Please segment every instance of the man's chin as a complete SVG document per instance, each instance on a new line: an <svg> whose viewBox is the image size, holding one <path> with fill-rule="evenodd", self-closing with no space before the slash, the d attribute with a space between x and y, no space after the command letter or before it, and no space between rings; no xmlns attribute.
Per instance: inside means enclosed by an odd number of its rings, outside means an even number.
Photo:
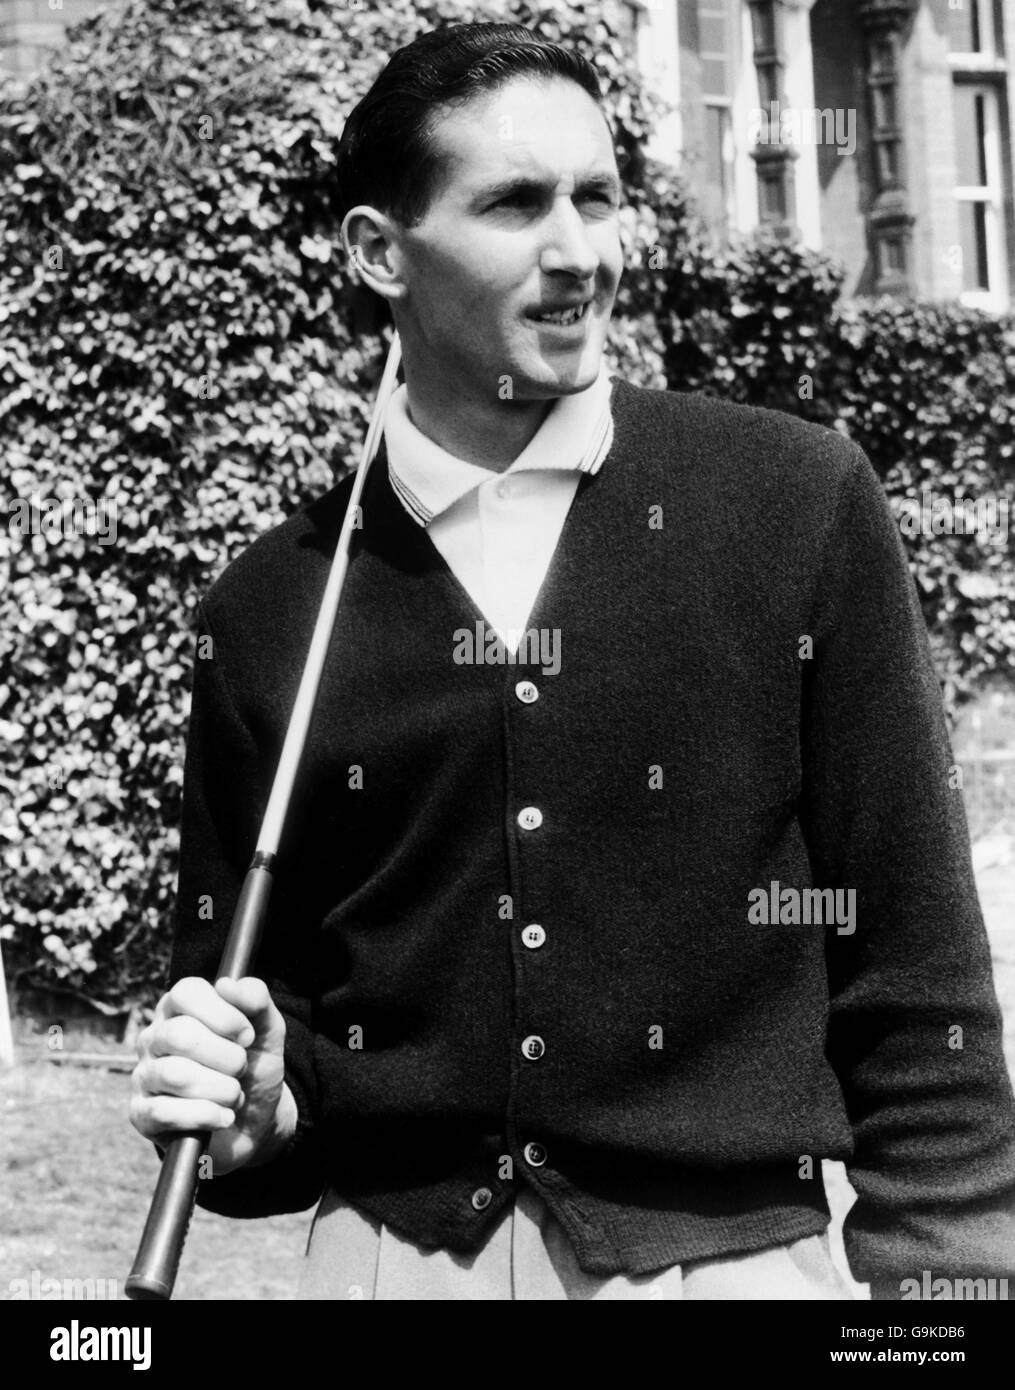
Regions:
<svg viewBox="0 0 1015 1390"><path fill-rule="evenodd" d="M598 345L595 350L565 355L560 353L560 361L548 357L539 365L534 364L530 371L515 381L513 399L547 399L565 395L573 395L589 388L598 378L602 360L602 348Z"/></svg>

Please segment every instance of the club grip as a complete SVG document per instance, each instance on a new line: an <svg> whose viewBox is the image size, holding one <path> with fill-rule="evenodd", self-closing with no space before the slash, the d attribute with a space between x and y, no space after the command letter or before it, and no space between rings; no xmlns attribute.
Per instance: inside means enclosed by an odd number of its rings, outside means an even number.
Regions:
<svg viewBox="0 0 1015 1390"><path fill-rule="evenodd" d="M211 1131L178 1134L168 1144L135 1260L125 1285L126 1296L135 1300L170 1300L196 1197L201 1158L210 1143ZM216 978L243 978L255 956L266 915L272 884L273 854L257 853L245 876Z"/></svg>
<svg viewBox="0 0 1015 1390"><path fill-rule="evenodd" d="M180 1134L171 1140L165 1154L136 1257L125 1287L126 1295L133 1300L168 1300L171 1296L196 1197L200 1160L210 1140L210 1131Z"/></svg>

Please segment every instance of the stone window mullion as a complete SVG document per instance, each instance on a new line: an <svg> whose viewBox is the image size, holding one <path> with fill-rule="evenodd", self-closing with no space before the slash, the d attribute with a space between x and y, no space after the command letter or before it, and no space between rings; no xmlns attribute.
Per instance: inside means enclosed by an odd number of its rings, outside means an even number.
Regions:
<svg viewBox="0 0 1015 1390"><path fill-rule="evenodd" d="M753 56L762 116L757 144L751 152L757 168L760 222L782 237L793 238L797 235L793 163L798 154L791 144L783 140L778 114L773 121L769 113L778 112L784 103L785 51L783 36L784 10L782 0L749 0L753 40Z"/></svg>
<svg viewBox="0 0 1015 1390"><path fill-rule="evenodd" d="M876 195L868 220L875 255L876 293L909 293L912 288L911 241L915 218L911 210L906 178L904 136L900 115L899 85L902 30L917 7L918 0L860 0L858 13L865 37L865 60Z"/></svg>

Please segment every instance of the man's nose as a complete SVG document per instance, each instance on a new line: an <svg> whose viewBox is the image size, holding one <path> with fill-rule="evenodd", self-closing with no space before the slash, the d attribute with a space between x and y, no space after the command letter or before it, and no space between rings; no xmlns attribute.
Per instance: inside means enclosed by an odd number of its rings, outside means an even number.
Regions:
<svg viewBox="0 0 1015 1390"><path fill-rule="evenodd" d="M589 240L583 219L570 199L562 199L557 202L547 228L547 234L540 258L540 269L545 273L564 272L581 279L590 278L598 269L599 257Z"/></svg>

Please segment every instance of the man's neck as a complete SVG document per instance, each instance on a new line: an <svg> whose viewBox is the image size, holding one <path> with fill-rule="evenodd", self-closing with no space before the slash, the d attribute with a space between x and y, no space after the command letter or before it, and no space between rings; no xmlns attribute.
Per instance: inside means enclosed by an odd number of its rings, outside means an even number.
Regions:
<svg viewBox="0 0 1015 1390"><path fill-rule="evenodd" d="M535 436L553 405L553 400L507 401L501 403L503 408L492 412L487 405L479 406L461 400L452 407L429 401L419 393L413 394L411 377L406 378L408 413L413 424L438 446L458 459L498 472L504 472L524 450Z"/></svg>

